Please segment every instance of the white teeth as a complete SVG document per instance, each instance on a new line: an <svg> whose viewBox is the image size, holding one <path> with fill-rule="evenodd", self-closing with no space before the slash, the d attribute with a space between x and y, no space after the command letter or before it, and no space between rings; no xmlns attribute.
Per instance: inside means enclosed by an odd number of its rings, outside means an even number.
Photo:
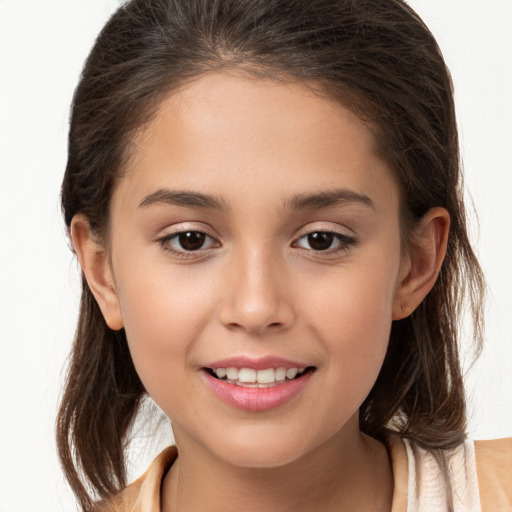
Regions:
<svg viewBox="0 0 512 512"><path fill-rule="evenodd" d="M298 372L298 369L296 368L290 368L286 370L286 376L288 379L292 379L295 378Z"/></svg>
<svg viewBox="0 0 512 512"><path fill-rule="evenodd" d="M286 368L280 367L281 368L277 368L275 374L276 381L284 381L286 378Z"/></svg>
<svg viewBox="0 0 512 512"><path fill-rule="evenodd" d="M220 379L226 380L238 385L251 385L254 387L267 387L286 380L293 380L297 375L301 375L305 372L306 368L288 368L280 367L276 369L270 368L259 370L248 368L240 368L231 367L227 368L217 368L212 370L215 375Z"/></svg>
<svg viewBox="0 0 512 512"><path fill-rule="evenodd" d="M275 370L271 368L269 369L259 370L257 374L257 382L261 384L265 384L275 382L276 379Z"/></svg>
<svg viewBox="0 0 512 512"><path fill-rule="evenodd" d="M226 375L228 380L238 380L239 372L238 368L230 367L226 369Z"/></svg>
<svg viewBox="0 0 512 512"><path fill-rule="evenodd" d="M221 379L225 377L227 372L226 373L226 369L222 368L218 368L215 372L218 378L222 378Z"/></svg>
<svg viewBox="0 0 512 512"><path fill-rule="evenodd" d="M239 370L238 379L240 382L245 383L255 383L257 379L257 374L256 370L247 368L243 368Z"/></svg>

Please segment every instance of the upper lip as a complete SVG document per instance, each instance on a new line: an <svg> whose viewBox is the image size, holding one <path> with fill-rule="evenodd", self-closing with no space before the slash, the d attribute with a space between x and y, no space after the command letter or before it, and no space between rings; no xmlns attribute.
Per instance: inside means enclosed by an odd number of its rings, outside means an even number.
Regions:
<svg viewBox="0 0 512 512"><path fill-rule="evenodd" d="M227 368L231 367L238 368L248 368L258 370L272 368L299 368L297 369L304 368L311 366L311 365L274 356L268 356L253 358L246 356L237 356L219 360L206 364L204 368L209 368L213 369L220 368Z"/></svg>

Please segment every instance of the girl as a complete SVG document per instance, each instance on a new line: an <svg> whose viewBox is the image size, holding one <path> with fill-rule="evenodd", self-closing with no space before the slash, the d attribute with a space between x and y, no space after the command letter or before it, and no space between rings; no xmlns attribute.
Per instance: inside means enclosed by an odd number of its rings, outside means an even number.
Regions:
<svg viewBox="0 0 512 512"><path fill-rule="evenodd" d="M450 77L433 37L415 13L400 0L133 0L118 10L103 29L87 61L74 99L69 140L69 157L62 190L63 213L84 275L81 310L67 383L58 418L58 443L64 470L84 510L133 511L265 510L466 511L511 509L511 441L475 443L465 439L465 401L457 348L457 330L463 297L469 296L477 347L481 341L483 276L468 240L460 182L457 135ZM140 479L126 488L124 452L132 423L144 397L149 395L172 421L176 447L167 448Z"/></svg>

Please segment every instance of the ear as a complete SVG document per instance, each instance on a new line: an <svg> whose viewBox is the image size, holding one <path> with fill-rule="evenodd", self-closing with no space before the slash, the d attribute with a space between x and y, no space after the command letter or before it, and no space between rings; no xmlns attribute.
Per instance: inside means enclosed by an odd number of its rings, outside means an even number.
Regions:
<svg viewBox="0 0 512 512"><path fill-rule="evenodd" d="M116 330L123 328L123 322L118 298L114 282L110 261L106 248L95 237L86 218L81 215L76 215L72 220L70 230L71 239L81 267L90 289L94 296L101 310L107 324L111 329Z"/></svg>
<svg viewBox="0 0 512 512"><path fill-rule="evenodd" d="M440 271L446 253L450 222L450 216L446 209L440 207L436 207L429 210L422 218L414 231L408 253L402 268L400 279L395 295L392 319L397 320L407 317L414 311L433 287Z"/></svg>

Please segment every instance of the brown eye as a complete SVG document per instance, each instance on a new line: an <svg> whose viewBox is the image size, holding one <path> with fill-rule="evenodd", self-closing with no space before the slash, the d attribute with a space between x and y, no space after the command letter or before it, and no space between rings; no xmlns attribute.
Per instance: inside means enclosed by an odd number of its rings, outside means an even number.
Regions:
<svg viewBox="0 0 512 512"><path fill-rule="evenodd" d="M179 232L166 236L159 240L159 242L164 249L176 254L185 255L185 254L214 248L220 246L214 238L203 232L190 230Z"/></svg>
<svg viewBox="0 0 512 512"><path fill-rule="evenodd" d="M315 251L325 251L330 248L335 237L333 233L329 233L324 231L318 231L314 233L310 233L307 237L309 247Z"/></svg>
<svg viewBox="0 0 512 512"><path fill-rule="evenodd" d="M189 251L194 251L198 250L202 248L205 242L207 234L197 231L190 231L188 232L184 232L177 235L177 240L182 249Z"/></svg>
<svg viewBox="0 0 512 512"><path fill-rule="evenodd" d="M328 232L314 232L307 235L307 240L310 247L314 250L319 251L323 251L331 248L333 242L335 238L335 234Z"/></svg>
<svg viewBox="0 0 512 512"><path fill-rule="evenodd" d="M331 254L337 253L348 249L349 247L357 244L356 240L352 237L342 233L326 231L314 231L301 236L294 244L294 246L316 252L327 252Z"/></svg>

